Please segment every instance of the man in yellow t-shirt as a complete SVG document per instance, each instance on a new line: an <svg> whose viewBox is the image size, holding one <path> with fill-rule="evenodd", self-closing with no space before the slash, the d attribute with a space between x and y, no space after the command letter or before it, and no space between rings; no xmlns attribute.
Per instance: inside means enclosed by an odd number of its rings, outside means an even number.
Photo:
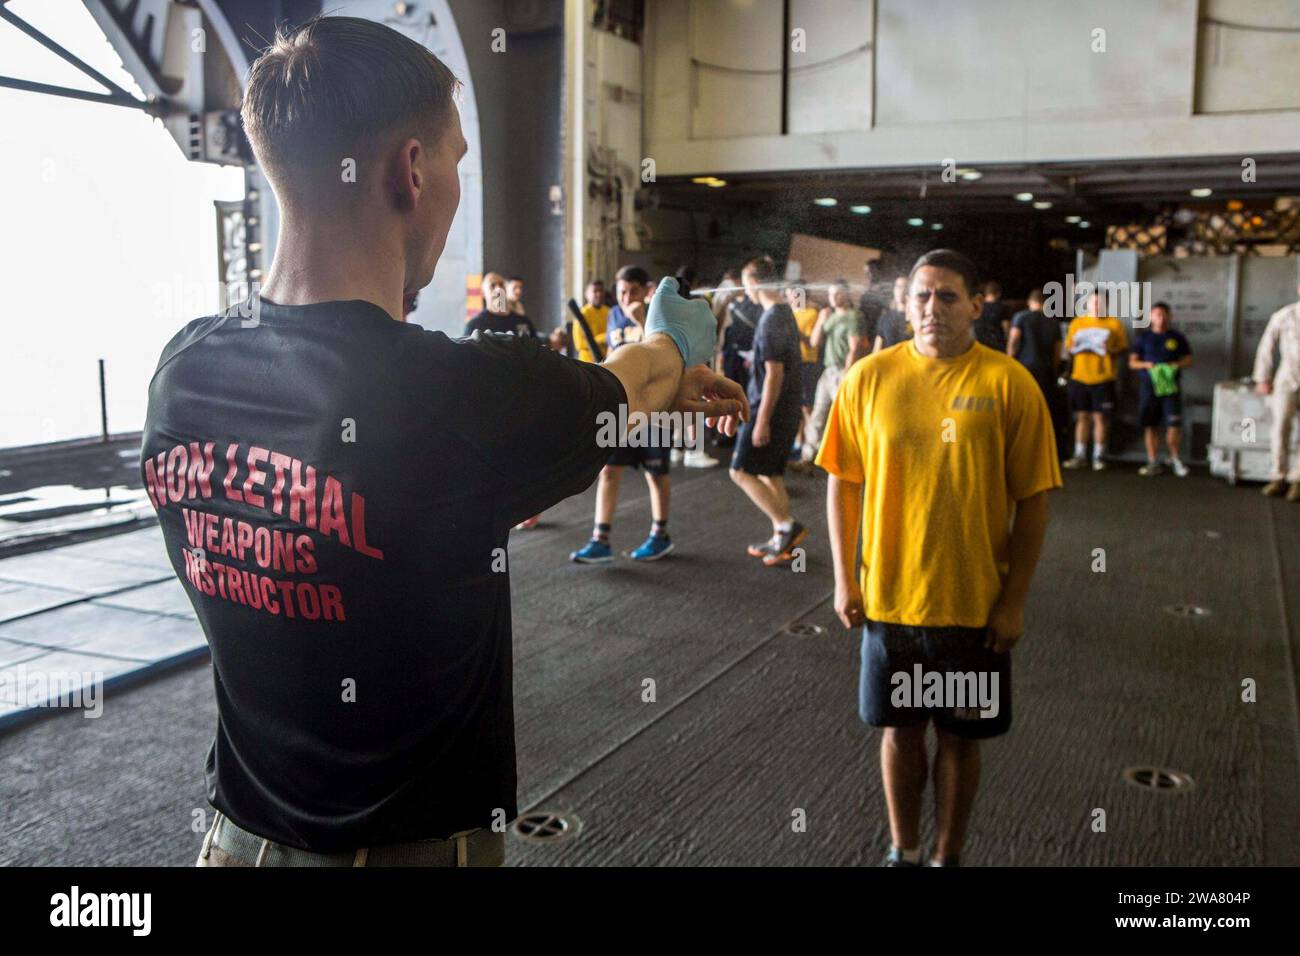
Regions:
<svg viewBox="0 0 1300 956"><path fill-rule="evenodd" d="M594 278L588 285L585 291L585 302L580 311L597 343L603 350L610 308L606 301L605 289L602 281ZM588 362L598 362L597 356L593 352L581 325L576 321L572 323L571 334L578 360Z"/></svg>
<svg viewBox="0 0 1300 956"><path fill-rule="evenodd" d="M1129 347L1126 330L1118 318L1102 315L1100 292L1094 291L1089 297L1089 314L1075 317L1068 327L1065 344L1067 353L1072 359L1069 386L1070 405L1076 417L1074 453L1063 465L1071 470L1086 465L1089 431L1093 440L1092 467L1095 472L1106 468L1104 457L1109 420L1116 406L1116 380L1120 357Z"/></svg>
<svg viewBox="0 0 1300 956"><path fill-rule="evenodd" d="M938 741L934 770L938 831L932 865L957 864L979 777L978 739L1003 734L1011 724L1010 651L1022 634L1025 601L1047 526L1047 491L1061 485L1050 414L1032 375L1014 359L975 342L972 328L981 306L975 267L962 253L940 249L920 257L910 273L907 316L915 337L858 361L846 375L833 404L817 463L829 472L828 517L835 576L835 609L846 627L864 627L858 709L864 722L884 728L881 762L894 845L886 865L920 865L919 830L922 795L927 777L926 727L933 720ZM860 527L862 567L854 567Z"/></svg>

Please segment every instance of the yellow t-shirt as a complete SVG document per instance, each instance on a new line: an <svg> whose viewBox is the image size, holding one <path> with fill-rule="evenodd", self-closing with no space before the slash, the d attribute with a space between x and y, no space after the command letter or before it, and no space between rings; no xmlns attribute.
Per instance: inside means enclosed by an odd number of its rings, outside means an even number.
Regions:
<svg viewBox="0 0 1300 956"><path fill-rule="evenodd" d="M809 307L793 311L797 327L803 339L810 338L819 314L819 309ZM801 358L804 363L814 363L818 361L818 351L801 340Z"/></svg>
<svg viewBox="0 0 1300 956"><path fill-rule="evenodd" d="M580 310L599 346L604 351L606 346L604 342L610 308L606 306L595 307L588 305L583 305ZM596 360L581 326L575 320L572 324L571 332L578 359L591 363Z"/></svg>
<svg viewBox="0 0 1300 956"><path fill-rule="evenodd" d="M1122 323L1115 317L1096 317L1084 315L1074 318L1067 328L1066 345L1067 353L1074 357L1070 377L1083 384L1099 384L1116 379L1116 356L1129 348L1127 334Z"/></svg>
<svg viewBox="0 0 1300 956"><path fill-rule="evenodd" d="M1043 394L1028 371L1015 359L977 343L955 359L932 359L921 355L911 340L862 359L846 374L832 406L817 464L835 476L863 486L861 587L867 616L872 620L915 626L985 627L1007 571L1014 502L1061 485L1052 424Z"/></svg>

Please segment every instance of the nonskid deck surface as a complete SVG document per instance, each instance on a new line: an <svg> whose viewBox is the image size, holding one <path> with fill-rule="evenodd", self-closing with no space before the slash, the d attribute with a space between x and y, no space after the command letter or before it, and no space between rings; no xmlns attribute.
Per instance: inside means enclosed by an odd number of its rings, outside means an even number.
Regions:
<svg viewBox="0 0 1300 956"><path fill-rule="evenodd" d="M562 503L511 542L520 805L576 816L578 836L548 844L509 840L509 862L516 865L875 865L888 844L877 757L879 737L855 716L859 640L833 619L822 478L790 476L795 515L810 526L805 570L764 568L744 547L765 536L764 522L720 469L674 472L672 556L654 564L573 565L566 558L590 534L592 490ZM965 858L970 865L1231 865L1300 863L1296 658L1300 612L1300 508L1202 477L1145 479L1119 468L1100 474L1066 474L1067 488L1052 495L1053 521L1027 613L1028 633L1014 657L1015 717L1011 734L984 746L984 774ZM0 864L190 864L203 837L190 825L205 804L202 764L215 719L210 668L202 661L108 695L99 720L63 712L0 735ZM0 617L26 615L0 626L0 646L69 654L113 639L140 661L202 641L178 583L149 584L166 573L156 529L0 562ZM636 547L650 525L644 481L627 474L613 534L615 552ZM1195 784L1187 793L1148 793L1120 779L1135 765L1189 773ZM1164 610L1193 604L1212 613L1189 619ZM1255 681L1257 703L1241 701L1246 679ZM146 647L146 632L165 643Z"/></svg>

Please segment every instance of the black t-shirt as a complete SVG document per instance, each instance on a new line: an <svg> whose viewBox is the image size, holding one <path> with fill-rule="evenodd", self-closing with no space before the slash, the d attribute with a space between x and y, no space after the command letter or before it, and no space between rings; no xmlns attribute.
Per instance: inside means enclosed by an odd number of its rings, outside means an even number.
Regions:
<svg viewBox="0 0 1300 956"><path fill-rule="evenodd" d="M867 342L873 342L878 332L880 323L888 308L888 304L883 296L869 289L860 297L859 309L867 323Z"/></svg>
<svg viewBox="0 0 1300 956"><path fill-rule="evenodd" d="M911 336L911 329L906 317L905 311L896 310L891 307L885 311L881 317L875 333L882 338L882 348L888 348L908 340Z"/></svg>
<svg viewBox="0 0 1300 956"><path fill-rule="evenodd" d="M722 349L725 355L733 355L742 351L752 350L755 330L763 311L761 306L747 297L743 297L729 305L730 321L724 333Z"/></svg>
<svg viewBox="0 0 1300 956"><path fill-rule="evenodd" d="M219 723L206 765L209 801L236 824L275 842L325 853L436 836L491 824L495 810L516 816L510 587L504 549L511 526L588 487L609 457L597 441L603 411L616 415L625 390L607 368L562 357L537 340L488 333L458 340L394 320L374 304L355 300L286 308L262 300L256 322L221 315L192 321L167 344L150 385L141 463L168 552L211 646Z"/></svg>
<svg viewBox="0 0 1300 956"><path fill-rule="evenodd" d="M1006 314L1006 308L1000 301L994 302L985 301L982 305L981 311L974 324L974 333L976 340L988 347L1005 353L1006 347L1006 334L1002 324Z"/></svg>
<svg viewBox="0 0 1300 956"><path fill-rule="evenodd" d="M1017 359L1037 378L1044 381L1051 378L1054 366L1054 356L1058 355L1061 338L1060 325L1058 321L1045 315L1042 311L1025 309L1016 313L1012 320L1012 327L1021 331Z"/></svg>
<svg viewBox="0 0 1300 956"><path fill-rule="evenodd" d="M781 362L784 366L784 373L776 407L772 413L772 422L800 416L802 403L801 374L802 359L798 328L791 308L786 303L778 303L766 309L762 314L755 331L753 369L748 388L748 399L755 410L760 404L767 375L765 363L769 361Z"/></svg>
<svg viewBox="0 0 1300 956"><path fill-rule="evenodd" d="M723 375L743 386L748 386L751 374L745 353L752 352L756 326L763 310L761 306L743 295L739 300L728 305L729 322L722 336Z"/></svg>
<svg viewBox="0 0 1300 956"><path fill-rule="evenodd" d="M475 332L492 332L513 334L530 337L536 336L536 328L527 316L513 313L501 314L493 313L485 309L473 317L466 325L465 335L471 335Z"/></svg>

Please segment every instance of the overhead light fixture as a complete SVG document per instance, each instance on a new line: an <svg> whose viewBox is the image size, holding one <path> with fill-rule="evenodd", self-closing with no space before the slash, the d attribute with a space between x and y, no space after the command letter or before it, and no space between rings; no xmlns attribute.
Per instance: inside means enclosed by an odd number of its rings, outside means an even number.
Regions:
<svg viewBox="0 0 1300 956"><path fill-rule="evenodd" d="M1230 211L1240 211L1243 207L1243 203L1239 200L1229 200L1226 205L1226 208Z"/></svg>
<svg viewBox="0 0 1300 956"><path fill-rule="evenodd" d="M825 207L832 207L837 205L837 199L833 197L820 197L813 200L814 204Z"/></svg>
<svg viewBox="0 0 1300 956"><path fill-rule="evenodd" d="M1190 189L1190 195L1195 198L1205 198L1211 196L1213 191L1211 188L1203 187Z"/></svg>
<svg viewBox="0 0 1300 956"><path fill-rule="evenodd" d="M915 218L910 218L906 221L910 226L917 227L923 225L923 219L913 217Z"/></svg>
<svg viewBox="0 0 1300 956"><path fill-rule="evenodd" d="M697 176L692 178L692 183L712 187L725 186L727 181L711 175L704 176Z"/></svg>
<svg viewBox="0 0 1300 956"><path fill-rule="evenodd" d="M712 188L717 188L727 186L727 181L722 179L714 179L711 181L705 184Z"/></svg>
<svg viewBox="0 0 1300 956"><path fill-rule="evenodd" d="M956 171L962 180L971 182L980 180L983 175L981 171L971 168L959 169Z"/></svg>
<svg viewBox="0 0 1300 956"><path fill-rule="evenodd" d="M1041 210L1052 209L1053 203L1049 201L1037 201L1033 203L1033 208Z"/></svg>
<svg viewBox="0 0 1300 956"><path fill-rule="evenodd" d="M931 224L930 228L935 231L942 230L944 228L942 223L935 222Z"/></svg>
<svg viewBox="0 0 1300 956"><path fill-rule="evenodd" d="M1089 221L1084 220L1079 222L1079 227L1085 229L1090 228L1091 224Z"/></svg>
<svg viewBox="0 0 1300 956"><path fill-rule="evenodd" d="M1081 217L1078 215L1069 215L1065 217L1065 222L1072 224L1078 223L1081 221Z"/></svg>
<svg viewBox="0 0 1300 956"><path fill-rule="evenodd" d="M871 207L868 205L863 205L859 204L850 206L850 211L856 214L864 215L871 213Z"/></svg>
<svg viewBox="0 0 1300 956"><path fill-rule="evenodd" d="M1014 195L1015 199L1022 202L1027 202L1032 201L1034 197L1031 192L1021 192Z"/></svg>

